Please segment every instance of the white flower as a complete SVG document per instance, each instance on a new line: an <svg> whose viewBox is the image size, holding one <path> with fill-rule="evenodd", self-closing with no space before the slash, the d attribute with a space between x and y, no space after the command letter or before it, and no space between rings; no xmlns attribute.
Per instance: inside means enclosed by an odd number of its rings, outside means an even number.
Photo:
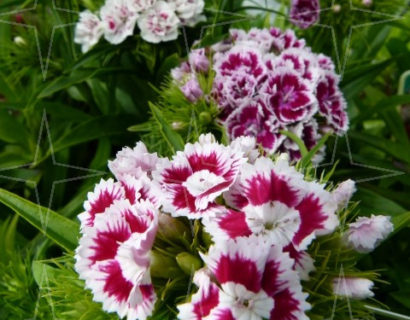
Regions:
<svg viewBox="0 0 410 320"><path fill-rule="evenodd" d="M136 13L140 13L148 9L154 5L156 1L157 0L129 0L132 8L134 9Z"/></svg>
<svg viewBox="0 0 410 320"><path fill-rule="evenodd" d="M107 0L104 6L100 10L100 15L103 22L104 28L104 36L106 40L112 44L118 44L122 42L129 36L133 34L133 33L138 15L132 8L130 5L129 0Z"/></svg>
<svg viewBox="0 0 410 320"><path fill-rule="evenodd" d="M345 208L353 194L356 190L355 183L353 180L349 179L345 181L344 181L338 185L338 186L332 193L334 200L338 205L338 208L341 209Z"/></svg>
<svg viewBox="0 0 410 320"><path fill-rule="evenodd" d="M168 0L169 3L175 3L176 13L178 16L183 22L191 20L197 17L203 12L204 6L204 0Z"/></svg>
<svg viewBox="0 0 410 320"><path fill-rule="evenodd" d="M80 13L80 17L79 21L76 25L75 31L74 42L81 45L82 53L86 52L99 41L103 33L103 27L102 23L98 17L94 14L87 10Z"/></svg>
<svg viewBox="0 0 410 320"><path fill-rule="evenodd" d="M163 1L157 1L151 8L147 10L142 14L138 20L138 25L141 31L141 37L145 40L152 43L158 43L162 41L166 41L175 40L178 36L178 28L180 21L176 15L174 11L174 5Z"/></svg>
<svg viewBox="0 0 410 320"><path fill-rule="evenodd" d="M375 294L371 290L374 284L371 280L363 278L347 277L341 277L333 279L333 291L335 295L342 296L355 299L365 299L373 296Z"/></svg>
<svg viewBox="0 0 410 320"><path fill-rule="evenodd" d="M346 234L348 243L357 251L361 253L367 253L375 249L376 246L385 239L392 232L394 228L391 222L391 217L387 216L379 215L377 216L373 215L370 217L359 217L356 222L350 224L349 229Z"/></svg>

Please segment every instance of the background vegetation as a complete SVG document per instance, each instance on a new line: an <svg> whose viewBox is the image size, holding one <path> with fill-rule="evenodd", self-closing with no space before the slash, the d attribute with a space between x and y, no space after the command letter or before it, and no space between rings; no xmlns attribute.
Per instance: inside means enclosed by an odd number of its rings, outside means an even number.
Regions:
<svg viewBox="0 0 410 320"><path fill-rule="evenodd" d="M249 1L207 1L207 21L192 29L184 29L177 41L155 45L147 44L136 35L117 47L102 41L84 56L73 42L73 26L81 9L98 7L98 1L83 0L43 1L3 0L0 4L0 187L10 192L0 191L0 228L0 319L50 319L54 316L59 319L116 319L101 312L99 304L94 304L73 271L71 255L75 240L65 243L58 234L50 235L60 246L56 245L34 227L64 223L68 229L76 229L75 218L80 211L87 193L100 178L108 176L106 164L123 145L133 146L140 137L139 132L129 131L128 127L144 123L150 116L149 101L158 102L159 88L166 81L170 69L178 64L194 41L202 36L201 45L210 44L224 38L230 26L243 27L276 25L282 28L292 27L284 17L288 4L285 0L273 9L253 8L251 17L245 16L250 8L258 6ZM360 214L385 214L400 218L402 228L374 252L360 262L364 268L377 270L388 283L378 283L377 299L396 312L410 315L410 243L409 239L410 181L410 92L399 91L399 79L410 67L410 23L409 0L375 0L375 11L362 7L360 1L353 1L355 9L341 1L342 10L333 10L331 0L321 1L322 8L331 8L322 12L320 24L304 31L297 30L298 36L304 37L315 52L322 52L332 57L343 74L342 88L347 99L351 126L347 136L339 139L329 138L325 164L317 171L328 170L338 161L333 177L335 182L352 177L359 182L355 199L360 201ZM196 125L200 117L188 117L185 123ZM31 203L48 207L36 215L29 215L39 209ZM147 139L148 147L154 151L158 142ZM26 198L29 202L20 203L14 195ZM54 211L65 217L60 219Z"/></svg>

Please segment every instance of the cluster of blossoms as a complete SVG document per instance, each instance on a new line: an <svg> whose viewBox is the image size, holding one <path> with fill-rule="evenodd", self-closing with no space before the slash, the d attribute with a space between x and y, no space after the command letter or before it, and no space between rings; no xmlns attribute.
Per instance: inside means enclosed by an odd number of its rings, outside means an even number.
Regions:
<svg viewBox="0 0 410 320"><path fill-rule="evenodd" d="M206 251L196 253L202 264L194 273L194 284L198 287L188 302L178 305L178 319L255 319L309 319L306 312L310 307L302 285L314 268L314 260L307 252L308 247L316 237L332 233L339 225L337 211L346 206L354 190L354 183L347 181L331 192L316 181L306 181L303 174L290 165L286 155L281 155L274 161L260 154L254 137L239 137L228 146L217 143L212 134L200 135L198 142L186 145L183 151L178 151L171 160L149 153L143 143L139 142L134 149L124 148L108 166L118 181L102 180L88 196L84 206L85 212L80 215L82 236L76 252L76 269L88 288L92 290L95 301L103 302L104 311L117 312L120 317L128 316L128 320L145 319L153 313L156 297L150 273L151 253L158 228L159 215L168 214L170 219L182 219L199 220L205 232L211 236L212 243ZM374 248L391 230L392 226L386 217L379 216L368 218L360 218L345 232L349 245L361 252L366 252ZM369 297L369 280L357 278L344 279L340 290L340 279L335 278L335 293L360 298Z"/></svg>
<svg viewBox="0 0 410 320"><path fill-rule="evenodd" d="M340 77L335 73L335 66L329 57L312 52L303 39L298 39L291 29L283 32L276 28L268 29L253 29L247 32L235 29L230 31L230 38L211 47L193 50L190 54L188 61L171 71L172 77L188 100L194 102L201 98L214 101L220 109L220 118L231 140L241 136L253 136L268 154L279 152L290 154L291 160L300 159L300 154L297 144L280 131L289 131L301 139L309 150L315 146L323 133L331 130L340 135L348 129L348 118L346 112L346 103L339 86ZM204 92L199 84L198 77L213 75L213 83L211 92ZM211 63L213 69L211 73L210 67ZM315 161L320 161L319 156Z"/></svg>
<svg viewBox="0 0 410 320"><path fill-rule="evenodd" d="M152 43L158 43L162 41L168 41L176 39L178 35L178 28L181 26L192 26L203 19L202 12L204 8L204 0L106 0L105 4L100 8L99 12L95 14L89 11L85 11L80 14L80 19L76 26L75 35L75 42L81 44L83 53L87 51L97 43L102 36L109 42L113 44L118 44L134 33L135 26L138 25L141 32L141 37L145 40Z"/></svg>

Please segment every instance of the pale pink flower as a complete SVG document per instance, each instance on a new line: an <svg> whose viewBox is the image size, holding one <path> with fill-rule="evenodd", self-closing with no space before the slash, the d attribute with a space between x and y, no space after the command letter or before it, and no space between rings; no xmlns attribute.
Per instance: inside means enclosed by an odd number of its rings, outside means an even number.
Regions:
<svg viewBox="0 0 410 320"><path fill-rule="evenodd" d="M348 179L339 184L337 188L332 191L332 195L334 200L338 205L338 208L341 209L345 208L350 200L353 194L356 190L355 183L352 179Z"/></svg>
<svg viewBox="0 0 410 320"><path fill-rule="evenodd" d="M374 296L374 294L371 290L374 284L371 280L363 278L351 277L341 277L333 279L333 291L335 295L356 299L366 299Z"/></svg>
<svg viewBox="0 0 410 320"><path fill-rule="evenodd" d="M181 90L184 95L189 101L193 103L195 102L203 96L203 92L194 74L192 76L181 88Z"/></svg>
<svg viewBox="0 0 410 320"><path fill-rule="evenodd" d="M120 151L116 154L116 158L112 161L108 161L108 167L118 180L122 181L126 175L130 175L137 178L141 176L145 173L150 177L153 170L155 170L157 164L161 161L158 157L156 153L149 153L144 143L140 141L136 145L133 149L125 147Z"/></svg>
<svg viewBox="0 0 410 320"><path fill-rule="evenodd" d="M359 217L355 222L350 224L346 236L349 244L357 251L361 253L365 253L370 252L376 248L394 229L390 216L377 215L373 215L370 217Z"/></svg>

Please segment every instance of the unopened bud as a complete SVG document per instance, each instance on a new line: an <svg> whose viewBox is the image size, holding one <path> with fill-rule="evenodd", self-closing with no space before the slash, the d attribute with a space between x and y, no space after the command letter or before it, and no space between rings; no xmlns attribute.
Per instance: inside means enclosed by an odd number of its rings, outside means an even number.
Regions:
<svg viewBox="0 0 410 320"><path fill-rule="evenodd" d="M340 4L336 4L332 6L334 7L332 8L335 13L339 13L341 10L341 5Z"/></svg>
<svg viewBox="0 0 410 320"><path fill-rule="evenodd" d="M155 250L151 250L151 258L150 273L152 277L158 278L169 279L173 279L178 277L182 275L181 269L173 258L162 254Z"/></svg>
<svg viewBox="0 0 410 320"><path fill-rule="evenodd" d="M13 40L16 45L20 47L22 47L26 45L26 41L21 37L19 36L14 37L14 40Z"/></svg>
<svg viewBox="0 0 410 320"><path fill-rule="evenodd" d="M182 270L185 273L189 275L193 275L195 271L200 269L202 266L202 262L199 258L192 255L186 252L182 252L176 256L176 260L179 266Z"/></svg>
<svg viewBox="0 0 410 320"><path fill-rule="evenodd" d="M209 112L201 112L199 115L199 119L201 123L205 124L209 124L212 120L212 118Z"/></svg>
<svg viewBox="0 0 410 320"><path fill-rule="evenodd" d="M171 125L174 130L178 130L182 129L183 125L181 122L177 121L174 122L173 121Z"/></svg>
<svg viewBox="0 0 410 320"><path fill-rule="evenodd" d="M191 231L189 227L179 220L170 216L169 214L160 213L158 223L159 224L158 231L164 238L175 240L173 239L179 239L184 238L190 241L191 239Z"/></svg>

